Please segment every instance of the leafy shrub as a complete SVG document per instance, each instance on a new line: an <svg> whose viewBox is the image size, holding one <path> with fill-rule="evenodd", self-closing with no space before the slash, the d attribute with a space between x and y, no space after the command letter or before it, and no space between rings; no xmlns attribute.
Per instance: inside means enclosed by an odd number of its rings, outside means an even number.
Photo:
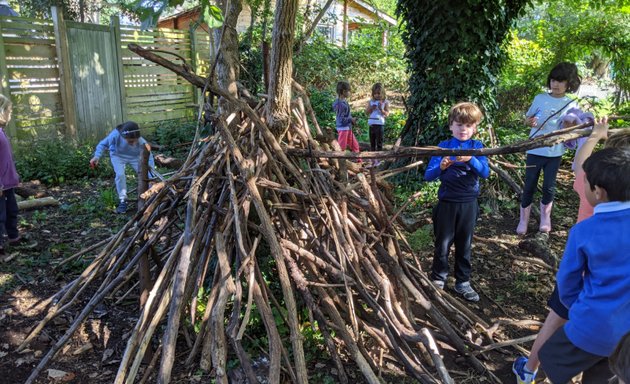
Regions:
<svg viewBox="0 0 630 384"><path fill-rule="evenodd" d="M62 139L44 140L16 146L15 155L16 167L22 180L39 180L46 184L52 185L89 177L101 177L113 175L113 171L108 161L102 161L97 169L90 169L89 163L94 151L94 144L76 144Z"/></svg>
<svg viewBox="0 0 630 384"><path fill-rule="evenodd" d="M189 144L194 138L197 124L196 121L191 121L171 120L169 121L165 121L156 127L154 138L161 147L159 152L170 156L179 156L184 155L188 152Z"/></svg>
<svg viewBox="0 0 630 384"><path fill-rule="evenodd" d="M388 47L383 47L379 37L382 32L380 26L363 30L362 34L354 37L349 43L346 49L337 46L329 42L322 36L316 34L313 38L294 59L295 70L294 75L299 83L319 89L330 89L333 93L338 80L346 80L351 83L353 95L368 95L372 85L376 82L382 82L386 89L406 90L407 75L405 62L401 59L404 53L404 47L396 31L389 31L390 35Z"/></svg>
<svg viewBox="0 0 630 384"><path fill-rule="evenodd" d="M393 110L387 118L384 129L385 142L389 142L394 143L400 136L401 132L404 127L406 123L407 116L404 111L397 110Z"/></svg>
<svg viewBox="0 0 630 384"><path fill-rule="evenodd" d="M327 89L320 90L319 88L312 86L308 88L308 90L310 101L320 127L335 130L335 114L332 108L332 105L336 97L336 93Z"/></svg>

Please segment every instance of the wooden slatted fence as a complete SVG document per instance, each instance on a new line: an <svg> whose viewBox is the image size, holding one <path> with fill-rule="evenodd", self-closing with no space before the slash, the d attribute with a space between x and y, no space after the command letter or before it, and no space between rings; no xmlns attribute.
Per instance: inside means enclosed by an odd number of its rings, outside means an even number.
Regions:
<svg viewBox="0 0 630 384"><path fill-rule="evenodd" d="M132 26L120 26L117 18L113 17L110 26L64 21L57 11L53 10L53 21L14 17L0 17L0 92L13 100L14 106L13 122L8 128L12 137L24 140L52 137L62 135L83 141L101 138L115 125L128 120L136 121L145 129L150 130L164 120L192 118L196 116L198 91L181 77L134 54L126 46L132 42L144 47L159 50L158 54L175 61L179 56L195 68L196 73L202 76L208 73L210 64L210 41L208 33L167 29L144 31Z"/></svg>

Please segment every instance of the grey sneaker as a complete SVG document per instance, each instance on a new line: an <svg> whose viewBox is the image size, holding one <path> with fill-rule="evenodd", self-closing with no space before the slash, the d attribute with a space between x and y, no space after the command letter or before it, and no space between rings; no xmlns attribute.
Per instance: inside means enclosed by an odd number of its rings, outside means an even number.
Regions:
<svg viewBox="0 0 630 384"><path fill-rule="evenodd" d="M436 288L440 289L444 289L445 285L445 282L442 280L436 280L438 279L432 281L432 282L436 287Z"/></svg>
<svg viewBox="0 0 630 384"><path fill-rule="evenodd" d="M468 301L475 302L479 301L480 298L478 294L471 286L470 282L464 282L462 283L457 283L455 286L455 291L465 298L464 299Z"/></svg>

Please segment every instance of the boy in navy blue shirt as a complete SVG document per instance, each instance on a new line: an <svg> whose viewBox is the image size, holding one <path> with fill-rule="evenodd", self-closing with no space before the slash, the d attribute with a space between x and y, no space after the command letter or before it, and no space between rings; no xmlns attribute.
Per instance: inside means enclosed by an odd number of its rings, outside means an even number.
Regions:
<svg viewBox="0 0 630 384"><path fill-rule="evenodd" d="M433 156L430 161L425 173L425 180L432 181L439 178L441 182L438 192L438 202L433 211L433 223L435 239L435 248L431 274L434 284L440 288L444 288L449 270L448 257L451 244L455 244L455 291L462 295L467 301L479 301L479 296L470 285L471 263L471 247L473 234L478 214L479 177L486 178L490 175L487 158L483 156ZM455 105L449 110L448 123L453 137L438 144L439 148L454 149L482 149L484 144L472 138L482 117L482 112L475 103L463 102Z"/></svg>
<svg viewBox="0 0 630 384"><path fill-rule="evenodd" d="M558 329L542 347L539 353L542 368L553 384L566 383L578 373L583 372L582 383L607 383L612 374L608 366L608 358L623 335L630 332L630 148L606 148L591 155L583 164L586 197L595 210L593 216L576 224L570 231L566 247L557 275L558 290L561 302L569 309L569 319L563 328Z"/></svg>

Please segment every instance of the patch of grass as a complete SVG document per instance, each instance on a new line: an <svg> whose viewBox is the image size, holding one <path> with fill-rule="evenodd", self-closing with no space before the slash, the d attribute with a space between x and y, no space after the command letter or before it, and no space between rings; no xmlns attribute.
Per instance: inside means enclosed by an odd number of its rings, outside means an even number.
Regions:
<svg viewBox="0 0 630 384"><path fill-rule="evenodd" d="M101 191L100 194L101 201L100 202L103 207L108 208L112 208L117 206L119 200L116 192L113 188L109 188Z"/></svg>
<svg viewBox="0 0 630 384"><path fill-rule="evenodd" d="M537 276L524 271L519 271L516 275L513 282L514 290L517 293L524 294L528 293L531 286L537 282L538 278Z"/></svg>
<svg viewBox="0 0 630 384"><path fill-rule="evenodd" d="M407 239L412 249L417 252L420 251L427 251L433 248L434 244L433 237L433 230L432 225L428 224L421 227L411 234L407 235Z"/></svg>

